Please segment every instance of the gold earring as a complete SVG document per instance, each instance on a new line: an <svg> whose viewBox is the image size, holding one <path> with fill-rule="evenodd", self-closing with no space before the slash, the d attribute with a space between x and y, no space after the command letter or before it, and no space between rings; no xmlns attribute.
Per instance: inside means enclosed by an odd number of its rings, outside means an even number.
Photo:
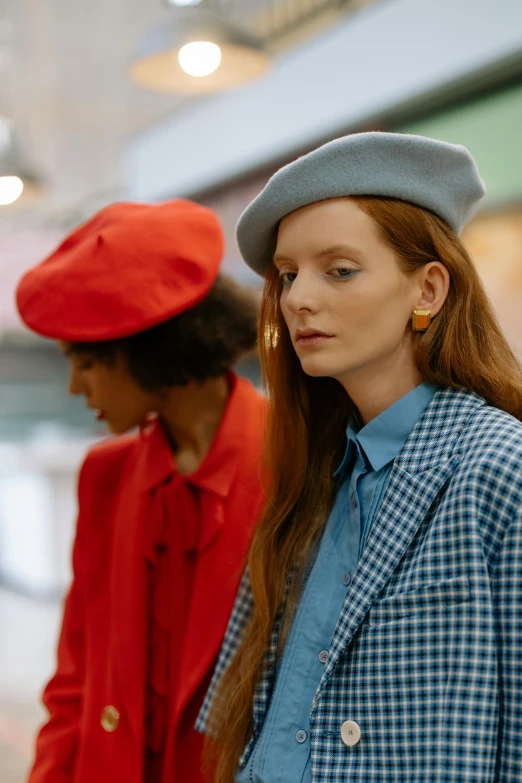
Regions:
<svg viewBox="0 0 522 783"><path fill-rule="evenodd" d="M414 310L412 314L412 325L413 331L426 331L430 325L431 321L431 312L426 310Z"/></svg>

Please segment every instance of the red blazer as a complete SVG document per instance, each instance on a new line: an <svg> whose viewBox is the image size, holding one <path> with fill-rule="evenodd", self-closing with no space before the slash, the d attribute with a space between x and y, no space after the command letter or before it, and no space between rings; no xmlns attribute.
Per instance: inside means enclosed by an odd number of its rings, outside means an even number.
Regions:
<svg viewBox="0 0 522 783"><path fill-rule="evenodd" d="M140 434L111 439L89 452L79 478L79 515L73 555L74 579L66 601L58 652L58 669L43 694L50 717L37 738L36 758L28 783L143 783L147 597L147 574L142 533L151 496L149 489L162 479L157 454L157 425ZM180 683L173 719L175 729L166 760L169 781L176 783L199 783L202 737L192 729L223 638L256 521L263 503L258 463L262 446L265 404L248 381L235 379L227 410L205 463L215 477L215 491L202 512L206 515L207 540L200 544L192 601L183 646Z"/></svg>

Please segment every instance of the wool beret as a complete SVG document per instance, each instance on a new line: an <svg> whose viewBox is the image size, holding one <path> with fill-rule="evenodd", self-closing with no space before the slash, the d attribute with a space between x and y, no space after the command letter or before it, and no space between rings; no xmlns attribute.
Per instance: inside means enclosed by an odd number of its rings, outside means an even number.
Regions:
<svg viewBox="0 0 522 783"><path fill-rule="evenodd" d="M256 272L263 276L271 265L276 243L278 226L282 218L301 207L327 199L358 195L391 197L413 203L430 210L442 218L458 235L464 225L472 216L486 190L473 158L465 147L420 136L395 133L368 132L344 136L328 143L287 165L274 174L263 190L243 212L237 225L237 237L240 250L246 263Z"/></svg>
<svg viewBox="0 0 522 783"><path fill-rule="evenodd" d="M67 342L83 342L102 341L126 337L148 329L192 307L206 296L216 279L223 254L224 240L217 216L209 209L189 201L180 199L152 205L136 203L115 203L103 209L74 231L44 260L25 274L18 286L16 297L19 312L27 327L43 336Z"/></svg>

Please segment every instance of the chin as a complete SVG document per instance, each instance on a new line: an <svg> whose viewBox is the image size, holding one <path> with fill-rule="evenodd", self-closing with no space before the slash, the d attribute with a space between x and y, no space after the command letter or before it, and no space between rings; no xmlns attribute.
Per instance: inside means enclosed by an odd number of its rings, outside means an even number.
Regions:
<svg viewBox="0 0 522 783"><path fill-rule="evenodd" d="M342 369L335 363L318 357L308 357L300 361L304 372L311 377L337 377L342 373Z"/></svg>
<svg viewBox="0 0 522 783"><path fill-rule="evenodd" d="M137 427L139 425L133 423L129 424L121 422L115 422L106 420L106 424L108 429L111 434L116 435L123 435Z"/></svg>

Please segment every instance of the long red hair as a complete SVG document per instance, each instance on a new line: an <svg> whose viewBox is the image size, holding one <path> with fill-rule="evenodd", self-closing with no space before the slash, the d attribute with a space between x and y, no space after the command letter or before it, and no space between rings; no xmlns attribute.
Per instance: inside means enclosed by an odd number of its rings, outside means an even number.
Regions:
<svg viewBox="0 0 522 783"><path fill-rule="evenodd" d="M267 275L260 320L260 352L264 377L271 402L267 429L265 458L270 477L269 498L249 554L249 569L255 608L239 650L221 681L210 719L215 737L212 746L216 764L215 783L233 783L240 756L250 736L253 723L253 700L274 626L284 609L283 640L297 604L301 580L295 574L296 563L303 567L315 543L319 540L332 502L332 476L343 447L348 417L355 411L344 389L335 379L307 377L294 351L280 308L280 281L274 268ZM404 274L411 274L427 262L442 261L452 277L449 293L442 309L426 332L414 334L415 361L424 380L434 384L469 389L481 395L490 404L522 419L522 370L498 325L474 265L460 240L440 218L417 206L389 198L357 197L354 202L378 224L383 239L393 248Z"/></svg>

